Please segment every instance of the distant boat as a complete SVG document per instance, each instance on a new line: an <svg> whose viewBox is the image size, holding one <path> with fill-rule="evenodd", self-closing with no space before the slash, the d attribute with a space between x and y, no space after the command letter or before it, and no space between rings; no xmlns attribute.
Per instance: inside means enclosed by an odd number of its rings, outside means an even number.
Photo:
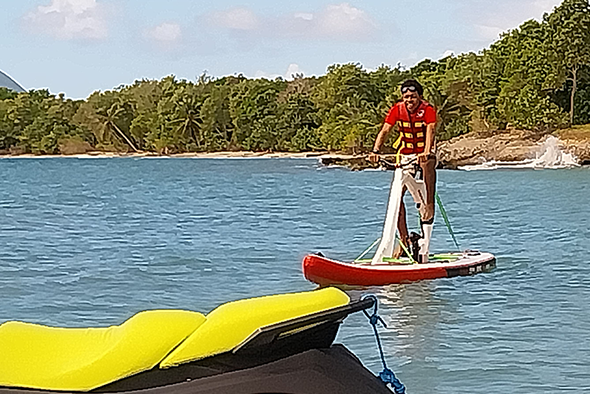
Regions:
<svg viewBox="0 0 590 394"><path fill-rule="evenodd" d="M13 79L9 76L0 70L0 87L5 87L13 90L20 93L21 92L25 92L25 89Z"/></svg>

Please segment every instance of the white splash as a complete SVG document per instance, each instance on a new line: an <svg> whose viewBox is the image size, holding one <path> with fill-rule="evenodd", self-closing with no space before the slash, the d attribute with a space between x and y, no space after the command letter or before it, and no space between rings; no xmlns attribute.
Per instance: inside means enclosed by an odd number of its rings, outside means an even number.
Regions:
<svg viewBox="0 0 590 394"><path fill-rule="evenodd" d="M576 157L572 154L562 151L557 138L553 136L549 136L540 146L535 159L529 159L521 161L508 162L496 161L488 161L478 165L471 165L459 167L460 170L470 171L481 170L508 169L562 169L580 167Z"/></svg>
<svg viewBox="0 0 590 394"><path fill-rule="evenodd" d="M557 138L553 136L549 136L542 145L541 155L537 154L537 157L534 162L537 165L534 167L551 168L566 168L579 167L577 158L572 154L562 151Z"/></svg>

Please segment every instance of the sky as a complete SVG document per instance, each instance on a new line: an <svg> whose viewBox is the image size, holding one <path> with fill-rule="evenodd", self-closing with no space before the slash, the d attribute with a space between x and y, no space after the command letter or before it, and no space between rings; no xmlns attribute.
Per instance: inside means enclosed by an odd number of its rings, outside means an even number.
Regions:
<svg viewBox="0 0 590 394"><path fill-rule="evenodd" d="M540 18L559 4L560 0L380 0L333 1L227 0L208 1L186 0L13 0L2 2L0 17L0 68L27 89L49 89L53 94L62 93L71 98L85 98L96 90L107 90L142 79L158 79L171 74L183 79L194 80L205 72L214 77L242 74L251 78L291 78L293 74L324 75L329 65L354 62L370 70L383 65L410 67L426 58L437 60L448 55L482 50L498 39L500 33L517 27L526 20Z"/></svg>

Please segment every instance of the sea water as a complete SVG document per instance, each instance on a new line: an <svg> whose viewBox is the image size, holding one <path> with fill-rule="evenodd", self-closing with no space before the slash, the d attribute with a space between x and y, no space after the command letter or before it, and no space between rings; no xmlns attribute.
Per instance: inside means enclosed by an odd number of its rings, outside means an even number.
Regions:
<svg viewBox="0 0 590 394"><path fill-rule="evenodd" d="M141 309L180 308L206 312L227 301L270 294L315 289L301 274L301 260L306 253L320 251L333 258L353 260L381 234L392 173L376 171L355 172L320 167L313 159L93 159L0 159L0 322L15 320L70 327L118 325ZM373 293L380 299L379 312L388 326L380 329L387 363L412 393L512 393L589 392L590 386L590 172L588 168L562 170L438 171L438 189L462 249L478 249L495 253L499 267L489 274L353 290L354 295ZM347 318L336 340L351 349L371 371L380 372L382 365L370 325L361 313ZM443 252L455 249L441 217L437 214L432 249ZM409 208L409 226L418 228L418 215Z"/></svg>

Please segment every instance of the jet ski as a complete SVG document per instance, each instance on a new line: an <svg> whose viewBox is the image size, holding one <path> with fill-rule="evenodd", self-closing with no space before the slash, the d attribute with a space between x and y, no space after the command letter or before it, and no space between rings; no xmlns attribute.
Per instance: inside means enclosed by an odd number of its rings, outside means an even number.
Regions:
<svg viewBox="0 0 590 394"><path fill-rule="evenodd" d="M351 300L346 293L335 288L325 288L316 291L268 296L235 301L224 304L205 315L198 312L177 310L157 310L140 312L118 326L95 328L58 328L13 321L0 324L0 394L79 393L91 392L102 393L169 394L271 393L314 394L346 393L367 394L391 393L390 389L342 345L333 343L340 325L349 314L366 310L376 304L374 299Z"/></svg>

